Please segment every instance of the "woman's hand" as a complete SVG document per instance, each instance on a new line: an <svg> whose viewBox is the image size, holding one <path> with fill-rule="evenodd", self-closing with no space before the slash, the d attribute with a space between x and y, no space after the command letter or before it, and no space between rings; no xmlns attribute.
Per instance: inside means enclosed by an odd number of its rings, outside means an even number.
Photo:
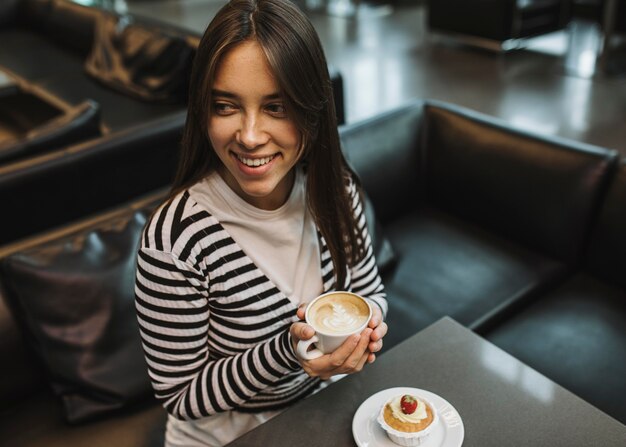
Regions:
<svg viewBox="0 0 626 447"><path fill-rule="evenodd" d="M382 314L378 306L373 305L373 315L369 325L361 334L352 335L338 348L333 352L312 360L298 359L308 376L319 377L325 380L336 374L349 374L361 371L366 362L370 363L375 360L374 352L378 352L382 347L382 339L387 331L387 326L382 320ZM316 333L310 325L303 322L296 322L291 326L290 331L295 345L300 340L308 340ZM298 308L297 315L300 320L304 319L305 304Z"/></svg>
<svg viewBox="0 0 626 447"><path fill-rule="evenodd" d="M371 303L373 314L368 326L372 330L368 347L369 354L367 362L372 363L375 361L376 357L375 353L381 350L383 345L383 338L386 334L388 330L387 324L383 321L381 308L377 304Z"/></svg>

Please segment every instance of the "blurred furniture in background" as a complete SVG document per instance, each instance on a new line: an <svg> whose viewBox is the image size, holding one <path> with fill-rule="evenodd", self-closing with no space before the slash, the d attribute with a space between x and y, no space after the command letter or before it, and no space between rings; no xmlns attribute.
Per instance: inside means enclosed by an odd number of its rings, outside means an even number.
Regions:
<svg viewBox="0 0 626 447"><path fill-rule="evenodd" d="M607 73L626 73L626 45L622 40L620 52L616 49L613 41L615 37L623 37L626 33L626 0L602 0L601 17L601 26L603 34L603 43L602 50L599 61L600 69Z"/></svg>
<svg viewBox="0 0 626 447"><path fill-rule="evenodd" d="M620 74L626 73L626 0L572 0L571 18L585 20L598 25L601 40L597 63L599 72L607 74Z"/></svg>
<svg viewBox="0 0 626 447"><path fill-rule="evenodd" d="M104 137L139 129L138 135L148 135L150 126L157 134L161 119L168 117L182 124L174 118L186 109L186 83L199 37L184 30L154 22L115 14L100 9L84 7L66 0L11 0L0 9L0 69L6 73L4 85L0 91L0 127L2 131L0 147L0 166L27 160L42 154L50 154L83 142L95 142ZM43 190L38 200L46 200Z"/></svg>
<svg viewBox="0 0 626 447"><path fill-rule="evenodd" d="M568 0L429 0L427 8L427 23L430 30L457 38L465 43L496 50L505 50L516 48L520 43L522 39L533 37L562 29L566 26L568 19L569 4Z"/></svg>

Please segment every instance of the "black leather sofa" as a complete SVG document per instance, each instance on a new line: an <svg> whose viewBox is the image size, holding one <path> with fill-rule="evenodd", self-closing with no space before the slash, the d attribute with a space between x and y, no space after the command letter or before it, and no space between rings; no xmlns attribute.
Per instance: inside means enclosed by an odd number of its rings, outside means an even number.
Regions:
<svg viewBox="0 0 626 447"><path fill-rule="evenodd" d="M453 317L622 422L626 422L625 394L626 306L623 267L626 256L626 208L626 166L613 151L561 139L542 137L515 130L492 118L444 103L416 101L402 108L341 129L342 144L347 157L360 176L371 204L369 221L390 304L385 351L444 315ZM0 355L6 359L0 391L0 438L10 446L162 446L165 413L151 397L140 348L133 308L133 276L137 239L148 215L165 191L161 190L55 230L6 244L0 250ZM47 188L48 200L62 205L68 190L53 188L44 177L30 176L27 182ZM86 183L84 194L95 185Z"/></svg>

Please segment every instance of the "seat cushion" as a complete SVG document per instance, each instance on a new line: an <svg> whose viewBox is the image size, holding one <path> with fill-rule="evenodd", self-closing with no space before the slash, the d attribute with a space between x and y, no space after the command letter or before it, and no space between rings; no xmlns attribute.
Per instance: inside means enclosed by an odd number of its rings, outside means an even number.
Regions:
<svg viewBox="0 0 626 447"><path fill-rule="evenodd" d="M4 258L1 265L1 279L27 340L33 347L45 368L50 385L63 402L67 421L79 422L115 411L153 395L142 350L134 307L134 275L139 238L151 207L120 216L91 228L20 251Z"/></svg>
<svg viewBox="0 0 626 447"><path fill-rule="evenodd" d="M389 309L389 335L384 339L388 348L444 316L450 316L462 324L478 328L497 320L512 307L558 280L566 270L564 265L485 232L438 211L421 209L390 225L386 229L397 256L396 267L383 278L388 293Z"/></svg>
<svg viewBox="0 0 626 447"><path fill-rule="evenodd" d="M22 401L0 412L0 437L3 445L27 447L163 447L166 416L165 410L152 399L142 402L131 408L118 412L113 416L86 424L70 425L63 420L60 404L50 393L43 392L31 398Z"/></svg>
<svg viewBox="0 0 626 447"><path fill-rule="evenodd" d="M626 327L626 292L622 289L611 286L585 274L579 274L554 291L486 334L489 340L538 371L620 421L626 424Z"/></svg>

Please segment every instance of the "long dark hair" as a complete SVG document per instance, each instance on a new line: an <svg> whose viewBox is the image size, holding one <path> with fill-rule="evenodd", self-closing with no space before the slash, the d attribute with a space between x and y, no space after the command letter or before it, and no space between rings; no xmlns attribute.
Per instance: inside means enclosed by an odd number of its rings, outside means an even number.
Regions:
<svg viewBox="0 0 626 447"><path fill-rule="evenodd" d="M338 287L342 287L346 278L346 265L357 261L363 257L363 245L352 211L351 201L346 189L347 176L356 177L349 168L341 152L330 76L321 43L311 23L301 11L289 0L232 0L217 13L205 32L198 47L191 76L188 114L183 135L181 156L170 197L193 185L221 165L208 139L208 126L211 110L211 92L218 63L227 52L244 41L255 40L263 50L285 98L288 112L302 136L302 161L307 167L307 205L329 249L335 268Z"/></svg>

